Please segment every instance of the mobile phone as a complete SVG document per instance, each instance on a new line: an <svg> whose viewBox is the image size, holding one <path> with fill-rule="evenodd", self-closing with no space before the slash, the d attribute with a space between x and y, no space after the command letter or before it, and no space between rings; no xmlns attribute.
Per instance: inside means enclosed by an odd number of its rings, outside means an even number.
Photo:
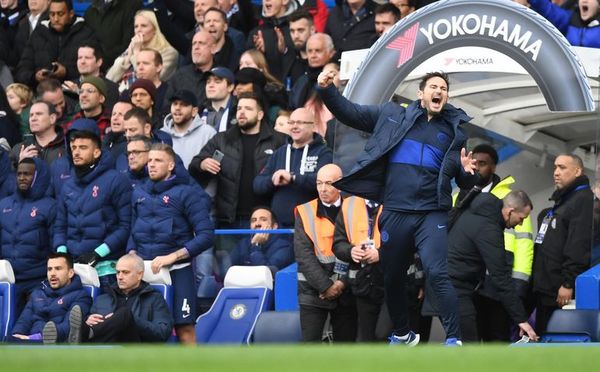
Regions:
<svg viewBox="0 0 600 372"><path fill-rule="evenodd" d="M27 147L35 144L34 135L30 133L28 133L23 135L23 143L24 147Z"/></svg>
<svg viewBox="0 0 600 372"><path fill-rule="evenodd" d="M219 150L215 150L213 154L212 158L218 162L221 163L224 157L224 153Z"/></svg>

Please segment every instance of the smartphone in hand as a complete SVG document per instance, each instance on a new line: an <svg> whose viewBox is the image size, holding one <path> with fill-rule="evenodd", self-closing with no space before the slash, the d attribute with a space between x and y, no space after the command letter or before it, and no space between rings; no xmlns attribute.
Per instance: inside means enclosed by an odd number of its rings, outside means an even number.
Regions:
<svg viewBox="0 0 600 372"><path fill-rule="evenodd" d="M219 150L215 150L213 154L212 158L218 162L221 163L224 157L224 153Z"/></svg>

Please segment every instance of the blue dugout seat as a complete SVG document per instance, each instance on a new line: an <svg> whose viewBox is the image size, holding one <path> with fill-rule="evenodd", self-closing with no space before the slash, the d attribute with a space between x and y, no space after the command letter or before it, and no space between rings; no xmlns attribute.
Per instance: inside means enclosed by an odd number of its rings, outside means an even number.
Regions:
<svg viewBox="0 0 600 372"><path fill-rule="evenodd" d="M579 342L600 342L600 310L564 310L560 309L555 311L552 315L548 324L546 333L541 337L541 342L551 343L570 342L568 343Z"/></svg>
<svg viewBox="0 0 600 372"><path fill-rule="evenodd" d="M196 325L196 338L198 343L249 344L260 313L271 309L273 282L271 270L266 266L232 266L227 272L224 281L224 288L221 289L209 311L198 318Z"/></svg>
<svg viewBox="0 0 600 372"><path fill-rule="evenodd" d="M15 319L16 314L15 313L15 279L11 264L6 260L0 260L0 337L0 341L5 341L6 337L12 329Z"/></svg>
<svg viewBox="0 0 600 372"><path fill-rule="evenodd" d="M268 311L260 314L258 318L252 339L253 343L296 343L302 341L302 336L299 311Z"/></svg>

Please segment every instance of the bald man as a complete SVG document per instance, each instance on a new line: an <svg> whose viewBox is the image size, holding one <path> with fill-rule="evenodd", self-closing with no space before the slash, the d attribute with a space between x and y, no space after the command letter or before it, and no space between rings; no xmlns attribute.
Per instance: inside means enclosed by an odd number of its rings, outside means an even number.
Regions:
<svg viewBox="0 0 600 372"><path fill-rule="evenodd" d="M261 195L272 196L271 208L283 228L290 228L294 226L294 217L293 212L295 207L317 197L316 186L317 173L321 167L332 162L332 152L326 145L324 140L315 130L315 119L313 114L305 108L299 108L292 112L287 124L291 139L288 143L278 148L254 180L253 187L255 193Z"/></svg>
<svg viewBox="0 0 600 372"><path fill-rule="evenodd" d="M302 333L304 342L321 342L324 325L329 314L333 330L333 340L341 342L353 342L356 338L356 308L354 299L349 290L347 279L348 263L337 260L333 253L333 239L336 219L342 202L340 191L334 187L333 183L342 178L342 170L336 164L327 164L317 172L316 183L319 197L297 207L294 240L294 252L298 267L298 295Z"/></svg>

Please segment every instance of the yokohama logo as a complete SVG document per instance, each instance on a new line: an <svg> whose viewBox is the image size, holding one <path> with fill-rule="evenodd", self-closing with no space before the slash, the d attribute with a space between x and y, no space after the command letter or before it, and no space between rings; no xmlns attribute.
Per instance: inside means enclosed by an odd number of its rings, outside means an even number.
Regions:
<svg viewBox="0 0 600 372"><path fill-rule="evenodd" d="M400 36L387 45L385 48L399 51L399 57L397 65L397 69L401 66L413 56L415 43L416 38L419 27L419 23L417 22L407 30Z"/></svg>

